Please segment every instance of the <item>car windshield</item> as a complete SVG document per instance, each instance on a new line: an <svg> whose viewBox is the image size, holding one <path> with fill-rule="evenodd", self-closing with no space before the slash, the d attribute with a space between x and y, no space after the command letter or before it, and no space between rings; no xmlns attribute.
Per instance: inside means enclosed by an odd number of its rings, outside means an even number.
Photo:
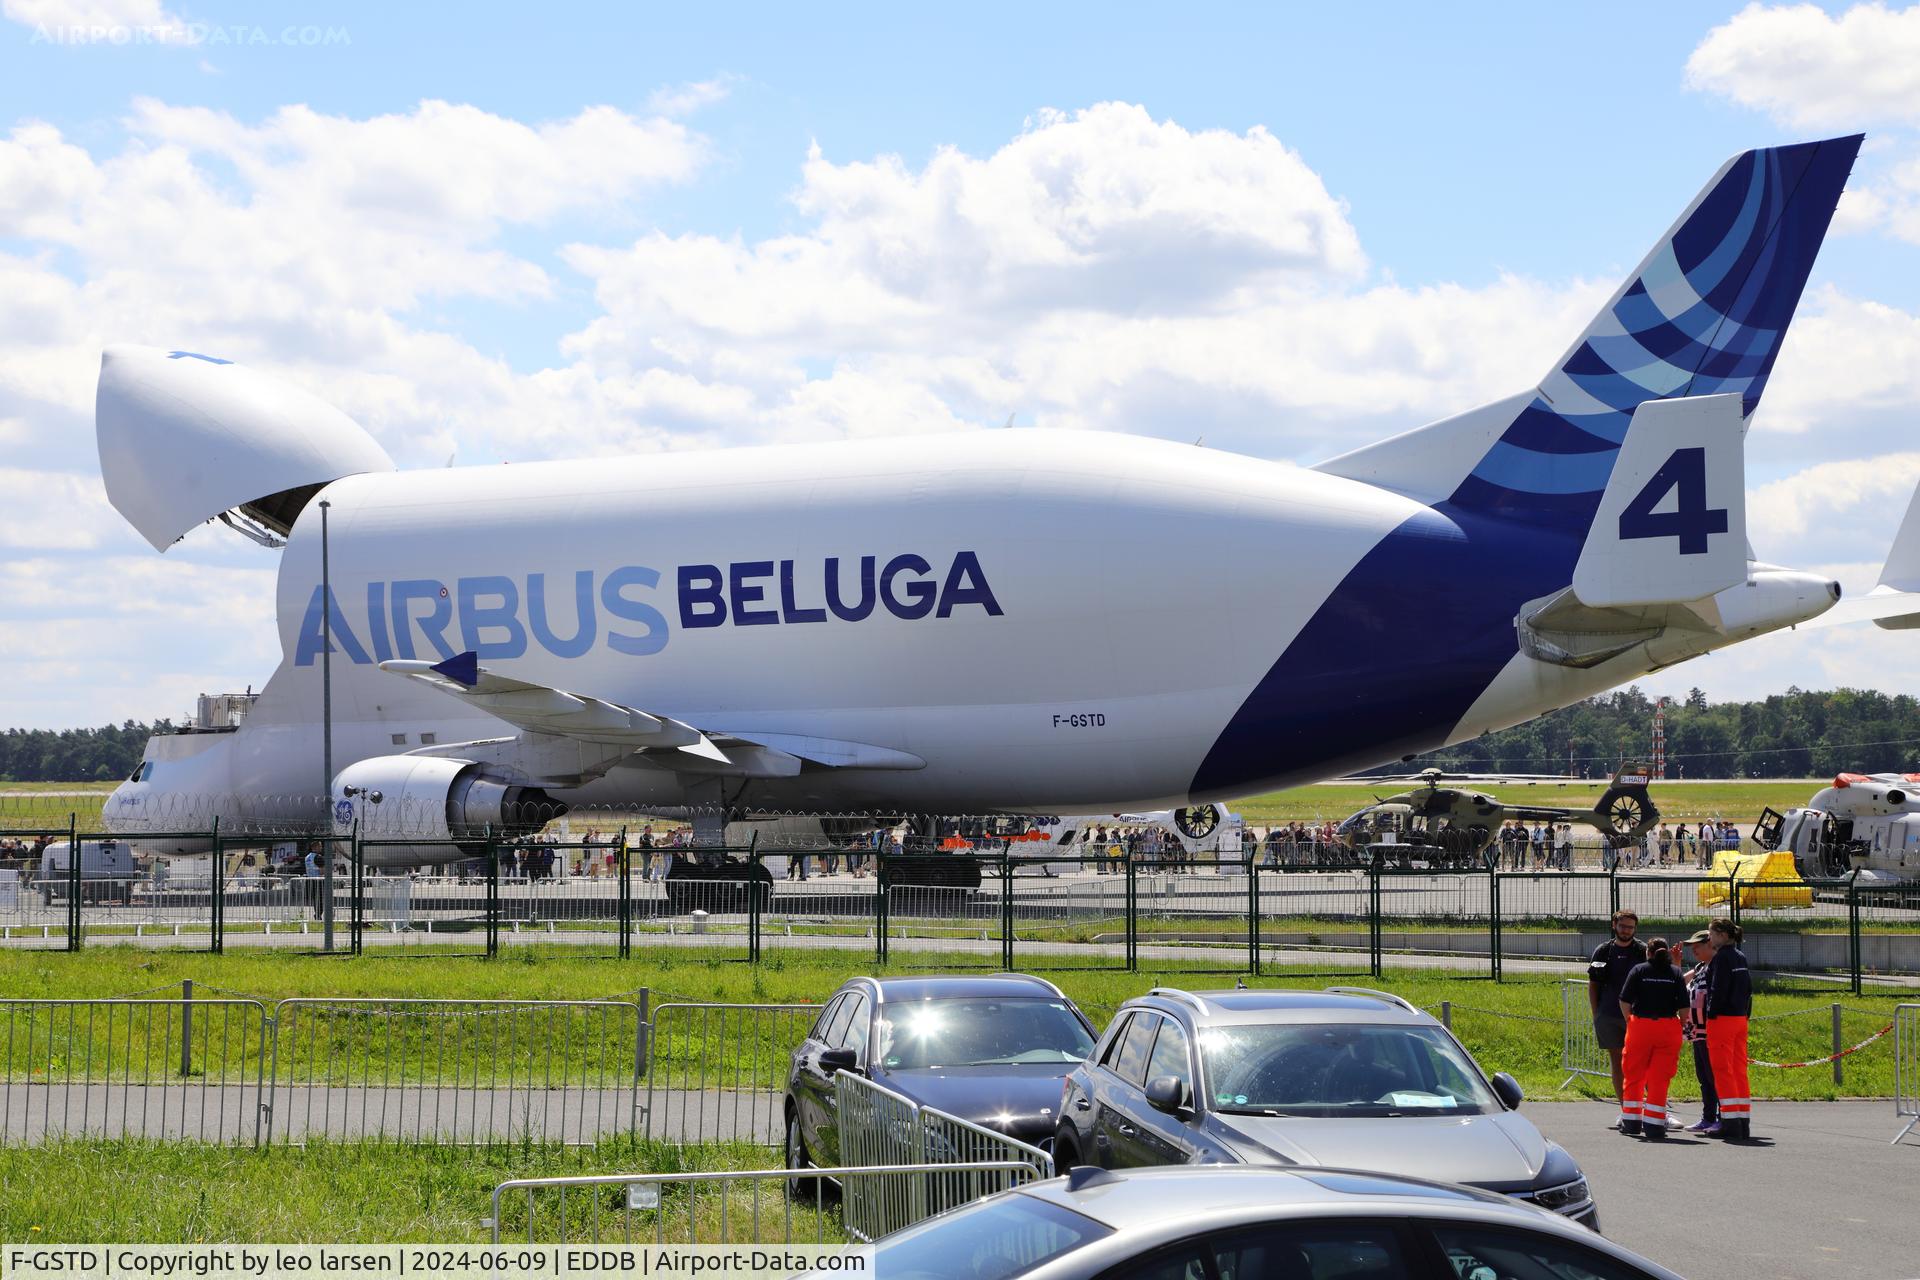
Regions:
<svg viewBox="0 0 1920 1280"><path fill-rule="evenodd" d="M1263 1024L1208 1028L1199 1036L1207 1087L1216 1111L1321 1116L1491 1113L1502 1109L1470 1060L1441 1028L1362 1024Z"/></svg>
<svg viewBox="0 0 1920 1280"><path fill-rule="evenodd" d="M874 1273L895 1280L1007 1280L1112 1233L1109 1227L1057 1205L1022 1194L1003 1194L963 1210L944 1214L879 1241L875 1254Z"/></svg>
<svg viewBox="0 0 1920 1280"><path fill-rule="evenodd" d="M997 1065L1074 1063L1082 1060L1093 1050L1093 1037L1065 1000L1044 998L947 998L885 1005L876 1032L874 1060L887 1070Z"/></svg>

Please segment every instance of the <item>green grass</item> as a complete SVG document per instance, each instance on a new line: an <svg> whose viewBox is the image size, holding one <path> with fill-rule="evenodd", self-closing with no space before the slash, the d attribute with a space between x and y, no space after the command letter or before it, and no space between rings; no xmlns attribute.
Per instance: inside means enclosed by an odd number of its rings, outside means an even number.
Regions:
<svg viewBox="0 0 1920 1280"><path fill-rule="evenodd" d="M1655 803L1666 820L1695 822L1708 818L1728 818L1747 830L1765 806L1780 810L1803 805L1827 780L1758 781L1729 780L1657 783L1651 788ZM1338 820L1380 797L1408 789L1406 783L1320 784L1246 797L1230 806L1252 825L1263 827L1292 821L1315 822ZM37 792L83 790L98 793L98 798L26 794L0 794L0 830L20 828L65 828L70 814L77 814L82 829L98 829L101 804L116 783L8 783L0 785L0 792ZM1579 784L1535 783L1469 784L1499 799L1515 803L1589 809L1608 784L1605 779ZM657 832L674 825L632 814L584 813L573 815L573 825L591 824L606 828L652 821Z"/></svg>
<svg viewBox="0 0 1920 1280"><path fill-rule="evenodd" d="M68 829L70 815L75 818L81 831L98 830L106 793L102 792L98 798L36 795L0 795L0 831L29 831L52 830L64 832ZM11 785L0 790L13 790Z"/></svg>
<svg viewBox="0 0 1920 1280"><path fill-rule="evenodd" d="M764 1168L768 1162L764 1149L746 1146L682 1148L662 1143L571 1148L540 1144L470 1148L319 1142L303 1148L239 1149L192 1143L76 1141L29 1147L0 1147L0 1237L11 1243L92 1242L196 1243L221 1242L485 1243L492 1188L506 1179L641 1170L653 1172ZM568 1205L578 1239L588 1205L575 1195ZM502 1213L509 1231L525 1213L525 1196ZM813 1217L805 1210L796 1213L796 1228L812 1239Z"/></svg>
<svg viewBox="0 0 1920 1280"><path fill-rule="evenodd" d="M200 996L239 991L270 1001L294 995L554 999L601 999L649 987L656 1005L666 1000L771 1003L818 1002L854 973L908 974L960 967L991 972L993 957L899 957L887 968L876 967L870 952L782 951L773 938L759 965L683 949L638 949L632 962L585 958L567 948L515 947L496 960L417 954L330 958L300 954L152 954L104 948L78 953L0 953L0 997L64 998L119 995L195 979ZM1429 1009L1453 1001L1456 1032L1489 1070L1510 1070L1534 1096L1581 1097L1580 1086L1560 1094L1560 980L1548 975L1515 975L1498 985L1473 972L1390 970L1380 979L1367 979L1357 956L1329 955L1317 971L1267 971L1259 984L1316 987L1343 982L1383 987ZM1753 1052L1774 1061L1800 1060L1828 1052L1831 1001L1861 1012L1845 1016L1848 1044L1891 1020L1893 1006L1912 992L1873 992L1854 998L1837 986L1763 987L1757 1003L1761 1016L1802 1009L1795 1017L1756 1021ZM1102 1026L1121 1002L1159 983L1215 989L1233 984L1235 972L1215 961L1145 961L1140 974L1122 972L1111 957L1032 957L1022 965L1052 978ZM1826 1068L1784 1072L1755 1070L1754 1092L1769 1097L1885 1096L1891 1092L1891 1037L1848 1060L1845 1087L1836 1089ZM402 1036L395 1042L343 1034L330 1067L315 1073L337 1079L363 1079L373 1060L412 1079L445 1078L452 1068L432 1063L424 1042ZM198 1065L215 1078L242 1075L254 1049L202 1027L210 1060ZM772 1027L727 1041L720 1051L729 1066L777 1057L783 1046L761 1042L782 1034ZM58 1078L80 1054L76 1034L73 1050L14 1060L13 1072ZM122 1038L158 1037L160 1044L137 1060L177 1061L173 1031L162 1018L157 1027L129 1026ZM571 1050L599 1061L591 1026L583 1022Z"/></svg>
<svg viewBox="0 0 1920 1280"><path fill-rule="evenodd" d="M1783 810L1804 805L1828 780L1745 781L1657 782L1650 788L1654 803L1666 821L1694 821L1723 817L1748 830L1765 806ZM1315 822L1340 819L1372 802L1375 796L1383 798L1408 789L1407 783L1319 784L1252 796L1229 805L1250 824L1263 827L1292 821ZM1464 784L1507 803L1584 809L1591 808L1608 785L1606 780L1576 784L1538 783Z"/></svg>

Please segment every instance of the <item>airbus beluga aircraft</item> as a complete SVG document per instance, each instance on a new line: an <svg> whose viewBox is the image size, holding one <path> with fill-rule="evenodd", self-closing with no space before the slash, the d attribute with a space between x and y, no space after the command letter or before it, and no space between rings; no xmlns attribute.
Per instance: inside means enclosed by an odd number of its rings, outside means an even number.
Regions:
<svg viewBox="0 0 1920 1280"><path fill-rule="evenodd" d="M282 663L233 733L156 735L140 770L105 806L108 825L159 852L195 852L193 842L140 837L220 815L226 833L327 822L418 841L379 851L385 862L445 862L523 813L594 804L695 816L706 829L740 815L1100 813L1200 805L1410 756L1527 719L1681 660L1818 616L1839 598L1835 582L1752 560L1746 541L1742 442L1861 140L1856 136L1741 153L1722 167L1541 382L1508 398L1311 467L1099 432L1003 431L402 472L358 425L314 397L238 365L191 352L109 348L99 378L96 432L112 503L159 550L214 517L282 549L277 597ZM1155 583L1219 603L1203 617L1170 618ZM323 667L330 666L333 776L322 770ZM1920 597L1897 591L1877 606L1883 616L1920 612Z"/></svg>

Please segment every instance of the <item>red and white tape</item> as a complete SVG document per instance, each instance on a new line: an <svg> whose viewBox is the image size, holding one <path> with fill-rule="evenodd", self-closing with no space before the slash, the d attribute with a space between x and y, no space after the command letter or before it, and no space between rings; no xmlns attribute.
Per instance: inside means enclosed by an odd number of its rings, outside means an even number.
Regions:
<svg viewBox="0 0 1920 1280"><path fill-rule="evenodd" d="M1776 1063L1749 1058L1749 1065L1777 1069L1790 1069L1801 1068L1829 1063L1859 1051L1888 1034L1893 1028L1894 1023L1889 1023L1871 1036L1855 1045L1825 1057L1807 1061L1787 1063Z"/></svg>

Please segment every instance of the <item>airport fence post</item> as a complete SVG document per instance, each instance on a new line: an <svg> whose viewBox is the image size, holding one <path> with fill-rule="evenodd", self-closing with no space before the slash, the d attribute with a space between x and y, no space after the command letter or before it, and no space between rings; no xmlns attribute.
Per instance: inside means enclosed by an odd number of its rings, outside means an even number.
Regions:
<svg viewBox="0 0 1920 1280"><path fill-rule="evenodd" d="M754 873L760 865L757 849L758 830L751 832L748 849L746 890L749 901L748 937L750 962L757 962L761 959L764 904L760 890L760 881ZM766 883L771 894L771 877Z"/></svg>
<svg viewBox="0 0 1920 1280"><path fill-rule="evenodd" d="M485 920L485 951L489 959L497 956L499 943L500 907L499 884L499 852L489 823L485 846L486 869Z"/></svg>
<svg viewBox="0 0 1920 1280"><path fill-rule="evenodd" d="M1248 960L1250 973L1257 977L1260 973L1259 942L1259 899L1258 870L1254 856L1248 855L1246 862L1248 881Z"/></svg>
<svg viewBox="0 0 1920 1280"><path fill-rule="evenodd" d="M365 925L366 869L359 835L359 824L357 816L349 837L348 849L350 861L350 891L352 895L349 925L349 954L358 955L363 954Z"/></svg>
<svg viewBox="0 0 1920 1280"><path fill-rule="evenodd" d="M628 842L627 829L624 825L620 830L618 838L617 869L619 878L618 921L619 936L616 953L620 959L629 959L631 955L631 938L633 915L633 903L631 877L631 854Z"/></svg>
<svg viewBox="0 0 1920 1280"><path fill-rule="evenodd" d="M225 871L218 815L214 816L212 824L212 849L209 886L209 954L221 954L224 948L224 893Z"/></svg>
<svg viewBox="0 0 1920 1280"><path fill-rule="evenodd" d="M1613 858L1608 867L1609 885L1609 915L1610 919L1617 914L1620 908L1620 893L1618 876L1619 858L1619 851L1615 849Z"/></svg>
<svg viewBox="0 0 1920 1280"><path fill-rule="evenodd" d="M1451 1032L1452 1026L1451 1020L1452 1008L1452 1002L1448 1000L1441 1000L1439 1007L1439 1015L1442 1026Z"/></svg>
<svg viewBox="0 0 1920 1280"><path fill-rule="evenodd" d="M1500 881L1496 866L1489 862L1489 914L1490 970L1492 979L1496 982L1502 981L1502 928L1500 894Z"/></svg>
<svg viewBox="0 0 1920 1280"><path fill-rule="evenodd" d="M1369 915L1369 941L1370 975L1377 978L1383 975L1383 933L1381 867L1380 856L1376 851L1372 856L1368 870Z"/></svg>
<svg viewBox="0 0 1920 1280"><path fill-rule="evenodd" d="M1850 873L1848 885L1849 972L1851 993L1861 995L1863 983L1862 960L1861 921L1858 881L1860 870L1856 866Z"/></svg>
<svg viewBox="0 0 1920 1280"><path fill-rule="evenodd" d="M182 1079L191 1077L192 1057L191 1052L192 1040L193 980L189 978L181 981L181 1028L180 1063L179 1073Z"/></svg>
<svg viewBox="0 0 1920 1280"><path fill-rule="evenodd" d="M874 906L875 944L875 957L877 965L885 965L888 958L889 899L890 893L889 878L889 852L890 836L875 851L875 878L876 894Z"/></svg>
<svg viewBox="0 0 1920 1280"><path fill-rule="evenodd" d="M1003 846L1001 850L1002 874L1001 888L1002 942L1002 952L1003 970L1011 972L1014 968L1014 926L1013 875L1010 846Z"/></svg>
<svg viewBox="0 0 1920 1280"><path fill-rule="evenodd" d="M1122 853L1125 881L1125 943L1126 967L1129 972L1138 971L1138 945L1137 884L1135 864L1130 850Z"/></svg>
<svg viewBox="0 0 1920 1280"><path fill-rule="evenodd" d="M1843 1007L1839 1002L1833 1002L1831 1006L1831 1034L1832 1072L1834 1084L1839 1085L1844 1084L1843 1033L1842 1019Z"/></svg>
<svg viewBox="0 0 1920 1280"><path fill-rule="evenodd" d="M1729 890L1727 898L1729 918L1736 924L1740 922L1740 910L1737 873L1728 873L1728 886Z"/></svg>
<svg viewBox="0 0 1920 1280"><path fill-rule="evenodd" d="M81 865L81 849L77 836L77 814L69 813L69 865L67 875L68 952L79 951L82 943L82 922L81 899L82 886Z"/></svg>

